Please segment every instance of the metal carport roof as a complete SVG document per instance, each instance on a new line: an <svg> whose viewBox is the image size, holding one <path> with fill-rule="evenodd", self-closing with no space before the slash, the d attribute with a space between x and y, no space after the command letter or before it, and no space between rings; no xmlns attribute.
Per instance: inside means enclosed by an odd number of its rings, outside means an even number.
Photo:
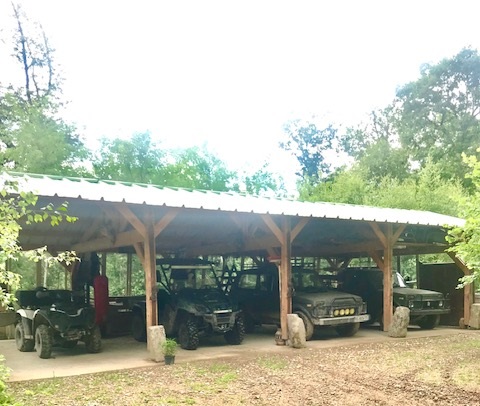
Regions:
<svg viewBox="0 0 480 406"><path fill-rule="evenodd" d="M261 252L279 245L261 217L267 215L277 222L282 216L291 218L293 226L303 219L306 224L293 243L291 255L304 256L330 256L352 254L359 255L372 250L382 250L381 245L371 227L371 223L405 225L405 230L399 237L402 253L436 252L445 249L445 226L463 226L465 220L432 212L319 202L315 203L273 198L252 196L234 193L184 189L126 182L18 173L3 174L17 181L21 190L34 192L39 198L39 204L69 202L69 214L79 218L74 224L65 223L53 228L48 224L24 225L20 241L25 248L48 245L50 249L62 250L75 248L78 252L87 251L129 250L129 244L125 244L118 237L121 233L135 232L135 227L120 214L127 207L129 213L141 219L145 218L147 210L155 223L174 208L178 214L158 237L156 241L158 252L177 252L197 254L235 254L253 252Z"/></svg>

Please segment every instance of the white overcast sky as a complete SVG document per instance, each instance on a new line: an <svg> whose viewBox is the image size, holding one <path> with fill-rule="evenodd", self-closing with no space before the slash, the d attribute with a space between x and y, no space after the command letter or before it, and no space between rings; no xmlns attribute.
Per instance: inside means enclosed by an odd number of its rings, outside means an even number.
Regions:
<svg viewBox="0 0 480 406"><path fill-rule="evenodd" d="M56 51L56 60L63 70L65 98L70 101L65 117L75 123L91 145L99 137L125 137L147 130L166 147L208 144L208 148L236 168L253 166L255 162L269 160L278 168L292 166L278 150L283 124L290 119L307 118L314 114L329 122L345 125L359 122L373 109L384 106L393 99L397 87L417 78L421 63L435 63L443 58L452 56L468 45L477 48L480 43L480 2L460 0L452 1L407 0L371 1L367 0L329 1L226 1L180 1L33 0L20 2L31 20L39 20ZM0 24L3 39L12 23L10 1L2 0L0 4ZM5 44L0 43L0 66L3 82L9 65Z"/></svg>

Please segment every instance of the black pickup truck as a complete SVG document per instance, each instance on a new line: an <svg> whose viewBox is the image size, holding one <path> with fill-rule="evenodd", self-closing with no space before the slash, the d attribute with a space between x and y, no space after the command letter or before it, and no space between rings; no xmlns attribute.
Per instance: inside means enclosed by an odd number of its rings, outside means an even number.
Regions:
<svg viewBox="0 0 480 406"><path fill-rule="evenodd" d="M292 309L304 322L306 331L306 339L310 340L314 333L314 328L322 326L334 326L339 336L353 336L358 330L361 322L369 320L366 306L361 297L333 289L324 284L319 274L315 270L295 269L292 275L293 280ZM233 300L238 303L244 314L247 332L252 330L255 325L268 324L280 324L280 307L278 269L274 264L267 264L258 268L243 271L239 273L230 293Z"/></svg>
<svg viewBox="0 0 480 406"><path fill-rule="evenodd" d="M407 286L404 279L398 272L394 272L392 276L393 284L393 307L402 306L410 308L410 324L417 325L424 329L433 329L439 324L440 316L450 312L449 303L442 293L428 290L411 288ZM370 314L372 315L371 322L379 322L381 325L383 321L383 272L378 268L347 267L339 275L339 282L343 290L360 295L366 300Z"/></svg>

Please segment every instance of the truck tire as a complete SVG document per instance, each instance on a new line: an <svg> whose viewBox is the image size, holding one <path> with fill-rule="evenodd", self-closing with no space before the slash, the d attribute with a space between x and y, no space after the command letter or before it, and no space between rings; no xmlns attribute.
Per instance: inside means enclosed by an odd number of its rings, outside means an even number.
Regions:
<svg viewBox="0 0 480 406"><path fill-rule="evenodd" d="M342 337L350 337L356 334L358 331L360 327L360 323L358 321L357 323L353 323L338 325L335 329L338 335Z"/></svg>
<svg viewBox="0 0 480 406"><path fill-rule="evenodd" d="M304 324L305 328L306 337L306 341L310 341L313 336L314 330L314 326L313 324L307 316L303 313L299 311L298 311L294 313L297 314L302 320Z"/></svg>
<svg viewBox="0 0 480 406"><path fill-rule="evenodd" d="M31 339L25 339L25 334L24 327L21 321L16 325L15 330L15 340L17 349L22 352L32 352L35 346L35 341Z"/></svg>
<svg viewBox="0 0 480 406"><path fill-rule="evenodd" d="M49 326L43 324L38 326L35 332L35 348L40 358L47 359L51 357L53 342L53 335Z"/></svg>
<svg viewBox="0 0 480 406"><path fill-rule="evenodd" d="M197 325L192 317L186 317L180 324L178 331L178 338L180 345L182 349L190 350L194 350L198 348L199 342L199 333Z"/></svg>
<svg viewBox="0 0 480 406"><path fill-rule="evenodd" d="M147 338L145 320L140 313L136 312L133 316L132 321L132 334L135 340L141 342L146 342Z"/></svg>
<svg viewBox="0 0 480 406"><path fill-rule="evenodd" d="M229 344L232 345L240 345L242 342L245 336L245 332L244 317L242 316L238 316L232 329L224 334L225 341Z"/></svg>
<svg viewBox="0 0 480 406"><path fill-rule="evenodd" d="M433 329L439 325L440 317L440 315L427 315L429 316L425 316L418 320L417 324L418 324L421 329Z"/></svg>
<svg viewBox="0 0 480 406"><path fill-rule="evenodd" d="M96 325L95 327L91 329L90 333L85 339L85 343L87 351L87 352L92 353L97 353L101 351L101 345L102 347L101 338L101 332L99 326Z"/></svg>

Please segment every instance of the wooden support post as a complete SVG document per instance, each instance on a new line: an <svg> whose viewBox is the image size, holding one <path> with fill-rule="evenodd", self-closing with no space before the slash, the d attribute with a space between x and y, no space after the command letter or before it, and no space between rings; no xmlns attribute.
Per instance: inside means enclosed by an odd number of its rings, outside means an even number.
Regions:
<svg viewBox="0 0 480 406"><path fill-rule="evenodd" d="M470 320L471 306L474 301L474 293L473 284L469 284L464 286L464 311L463 324L468 327ZM451 252L447 252L447 253L455 263L462 271L466 276L471 274L471 271L461 259L455 256L455 254Z"/></svg>
<svg viewBox="0 0 480 406"><path fill-rule="evenodd" d="M158 325L157 291L156 280L156 251L154 229L153 221L150 218L147 225L146 239L144 243L144 264L146 287L146 326L149 327Z"/></svg>
<svg viewBox="0 0 480 406"><path fill-rule="evenodd" d="M42 286L42 261L40 260L36 262L36 286Z"/></svg>
<svg viewBox="0 0 480 406"><path fill-rule="evenodd" d="M393 269L392 265L393 255L392 230L392 225L388 223L386 227L387 231L386 236L387 243L384 249L384 268L383 273L384 277L383 279L384 283L383 290L384 294L383 298L384 302L383 323L384 327L384 331L388 331L393 319L393 290L392 275Z"/></svg>
<svg viewBox="0 0 480 406"><path fill-rule="evenodd" d="M126 286L125 295L127 296L131 296L132 288L132 260L133 258L132 253L128 253L127 256L127 269L126 282Z"/></svg>
<svg viewBox="0 0 480 406"><path fill-rule="evenodd" d="M102 276L106 276L106 270L107 258L107 254L105 251L103 254L102 252L101 265L101 274Z"/></svg>
<svg viewBox="0 0 480 406"><path fill-rule="evenodd" d="M385 226L385 233L377 223L370 223L371 228L379 239L383 247L383 259L374 251L370 251L369 253L371 257L376 263L379 268L383 271L383 325L384 331L388 331L393 318L393 288L392 284L393 260L393 246L405 228L405 225L400 225L393 231L393 224L387 223Z"/></svg>
<svg viewBox="0 0 480 406"><path fill-rule="evenodd" d="M281 252L280 275L280 317L282 336L283 341L288 339L287 314L292 313L291 282L291 227L289 218L285 215L283 219L282 232Z"/></svg>

